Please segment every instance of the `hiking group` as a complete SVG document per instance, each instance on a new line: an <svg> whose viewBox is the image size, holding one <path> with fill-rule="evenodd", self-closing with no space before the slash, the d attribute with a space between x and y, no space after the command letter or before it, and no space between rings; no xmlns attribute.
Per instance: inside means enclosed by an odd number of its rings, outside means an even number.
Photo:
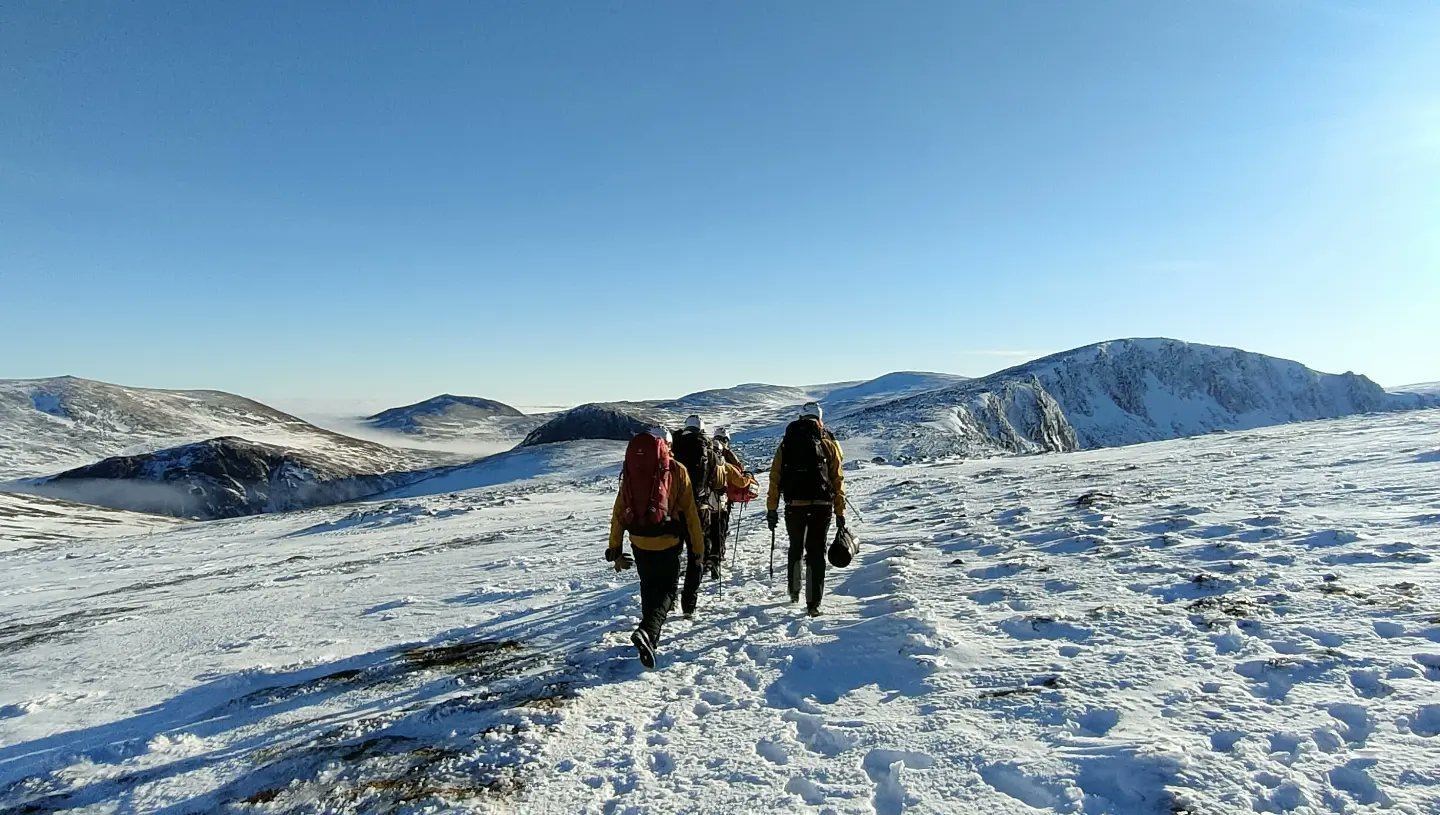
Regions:
<svg viewBox="0 0 1440 815"><path fill-rule="evenodd" d="M612 515L606 558L619 571L634 565L640 581L641 620L631 639L644 666L654 667L662 630L678 595L685 618L695 614L702 577L720 580L733 508L758 497L756 481L730 446L728 433L722 428L710 438L700 417L691 415L675 435L660 426L636 435L628 445ZM833 435L823 426L821 406L811 401L801 409L800 417L788 425L770 466L766 520L772 535L772 576L775 531L780 523L780 505L783 498L785 529L788 535L787 586L791 603L798 603L803 587L808 615L818 617L823 596L829 529L833 517L841 536L836 542L845 563L854 550L853 541L845 531L845 502L842 452ZM623 550L623 536L628 532L634 559Z"/></svg>

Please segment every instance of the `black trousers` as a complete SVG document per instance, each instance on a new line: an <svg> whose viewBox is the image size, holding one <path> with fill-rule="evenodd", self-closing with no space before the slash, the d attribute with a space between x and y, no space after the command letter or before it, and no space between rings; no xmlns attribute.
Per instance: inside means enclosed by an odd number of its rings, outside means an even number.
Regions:
<svg viewBox="0 0 1440 815"><path fill-rule="evenodd" d="M791 598L798 598L801 591L801 564L803 558L805 569L805 594L807 606L819 607L823 595L828 534L834 509L828 505L811 506L787 506L785 510L785 526L789 538L788 561L788 587Z"/></svg>
<svg viewBox="0 0 1440 815"><path fill-rule="evenodd" d="M681 598L682 611L686 614L692 613L697 606L699 588L704 570L703 564L708 563L715 544L712 539L714 511L702 507L699 511L701 529L705 539L703 543L704 553L698 560L689 552L689 548L685 546L685 573Z"/></svg>
<svg viewBox="0 0 1440 815"><path fill-rule="evenodd" d="M642 613L639 628L647 633L652 644L658 645L663 627L675 600L679 578L682 553L686 548L682 543L667 549L656 551L633 548L634 561L640 584Z"/></svg>
<svg viewBox="0 0 1440 815"><path fill-rule="evenodd" d="M729 519L730 515L728 509L717 509L711 513L711 521L709 527L705 561L708 566L712 564L723 564L726 551L726 539L729 529Z"/></svg>

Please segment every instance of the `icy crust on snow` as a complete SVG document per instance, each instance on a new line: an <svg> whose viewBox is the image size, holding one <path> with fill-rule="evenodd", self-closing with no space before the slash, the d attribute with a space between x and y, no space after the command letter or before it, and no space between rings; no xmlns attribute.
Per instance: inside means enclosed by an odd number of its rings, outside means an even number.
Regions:
<svg viewBox="0 0 1440 815"><path fill-rule="evenodd" d="M887 441L880 453L903 460L938 456L1098 448L1362 413L1425 406L1419 398L1390 394L1362 375L1317 373L1296 362L1234 349L1163 339L1128 339L1101 343L1046 357L952 387L892 401L852 413L833 422L838 432Z"/></svg>
<svg viewBox="0 0 1440 815"><path fill-rule="evenodd" d="M1362 416L1094 451L855 470L848 481L863 544L855 566L831 575L824 618L804 619L767 578L767 547L752 513L724 593L706 584L697 621L669 624L658 671L642 671L627 640L638 613L634 573L615 574L601 559L614 483L549 477L477 489L206 523L111 540L68 540L6 553L0 575L0 809L33 812L637 812L1032 813L1435 812L1440 805L1440 565L1440 410Z"/></svg>
<svg viewBox="0 0 1440 815"><path fill-rule="evenodd" d="M409 468L430 462L429 458L326 431L250 399L217 391L177 391L127 387L71 377L35 380L0 380L0 480L48 475L116 455L143 453L220 436L235 435L254 441L300 449L370 472Z"/></svg>

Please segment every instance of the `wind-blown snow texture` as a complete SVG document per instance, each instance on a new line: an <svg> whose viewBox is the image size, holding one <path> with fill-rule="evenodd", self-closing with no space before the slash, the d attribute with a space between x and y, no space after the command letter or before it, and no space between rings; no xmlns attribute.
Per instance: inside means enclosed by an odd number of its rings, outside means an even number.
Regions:
<svg viewBox="0 0 1440 815"><path fill-rule="evenodd" d="M0 808L36 812L645 812L1024 813L1435 812L1440 805L1440 565L1440 410L1355 417L1071 454L858 469L849 478L865 542L856 566L831 576L825 618L806 620L765 580L765 545L752 519L723 597L707 584L698 620L670 624L659 671L642 671L627 640L638 611L634 573L613 573L601 558L614 481L530 479L484 489L198 524L118 540L57 542L5 554L0 576Z"/></svg>
<svg viewBox="0 0 1440 815"><path fill-rule="evenodd" d="M1128 339L1101 343L1053 355L954 386L860 410L833 422L837 430L857 439L860 447L891 459L1007 452L1057 451L1122 445L1375 411L1420 407L1418 399L1389 394L1365 377L1351 373L1337 375L1314 372L1299 363L1235 349L1163 339Z"/></svg>

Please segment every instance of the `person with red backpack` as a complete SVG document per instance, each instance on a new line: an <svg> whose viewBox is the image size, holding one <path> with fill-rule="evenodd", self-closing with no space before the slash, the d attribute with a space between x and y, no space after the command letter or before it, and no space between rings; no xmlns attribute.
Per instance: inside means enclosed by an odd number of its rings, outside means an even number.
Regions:
<svg viewBox="0 0 1440 815"><path fill-rule="evenodd" d="M811 401L802 407L800 418L788 425L772 462L767 499L767 525L773 532L779 523L779 506L782 495L785 502L785 524L789 540L787 582L791 604L799 601L801 589L801 566L803 557L807 614L819 617L824 588L827 540L832 514L838 528L845 529L846 496L844 492L843 455L839 444L822 423L822 408Z"/></svg>
<svg viewBox="0 0 1440 815"><path fill-rule="evenodd" d="M628 531L640 584L642 619L631 639L644 666L653 669L664 624L675 601L680 573L683 539L689 541L692 561L703 555L704 538L688 473L683 465L672 458L667 431L657 428L636 435L627 447L618 494L613 507L606 560L614 563L617 571L628 568L630 559L623 551L623 537Z"/></svg>

